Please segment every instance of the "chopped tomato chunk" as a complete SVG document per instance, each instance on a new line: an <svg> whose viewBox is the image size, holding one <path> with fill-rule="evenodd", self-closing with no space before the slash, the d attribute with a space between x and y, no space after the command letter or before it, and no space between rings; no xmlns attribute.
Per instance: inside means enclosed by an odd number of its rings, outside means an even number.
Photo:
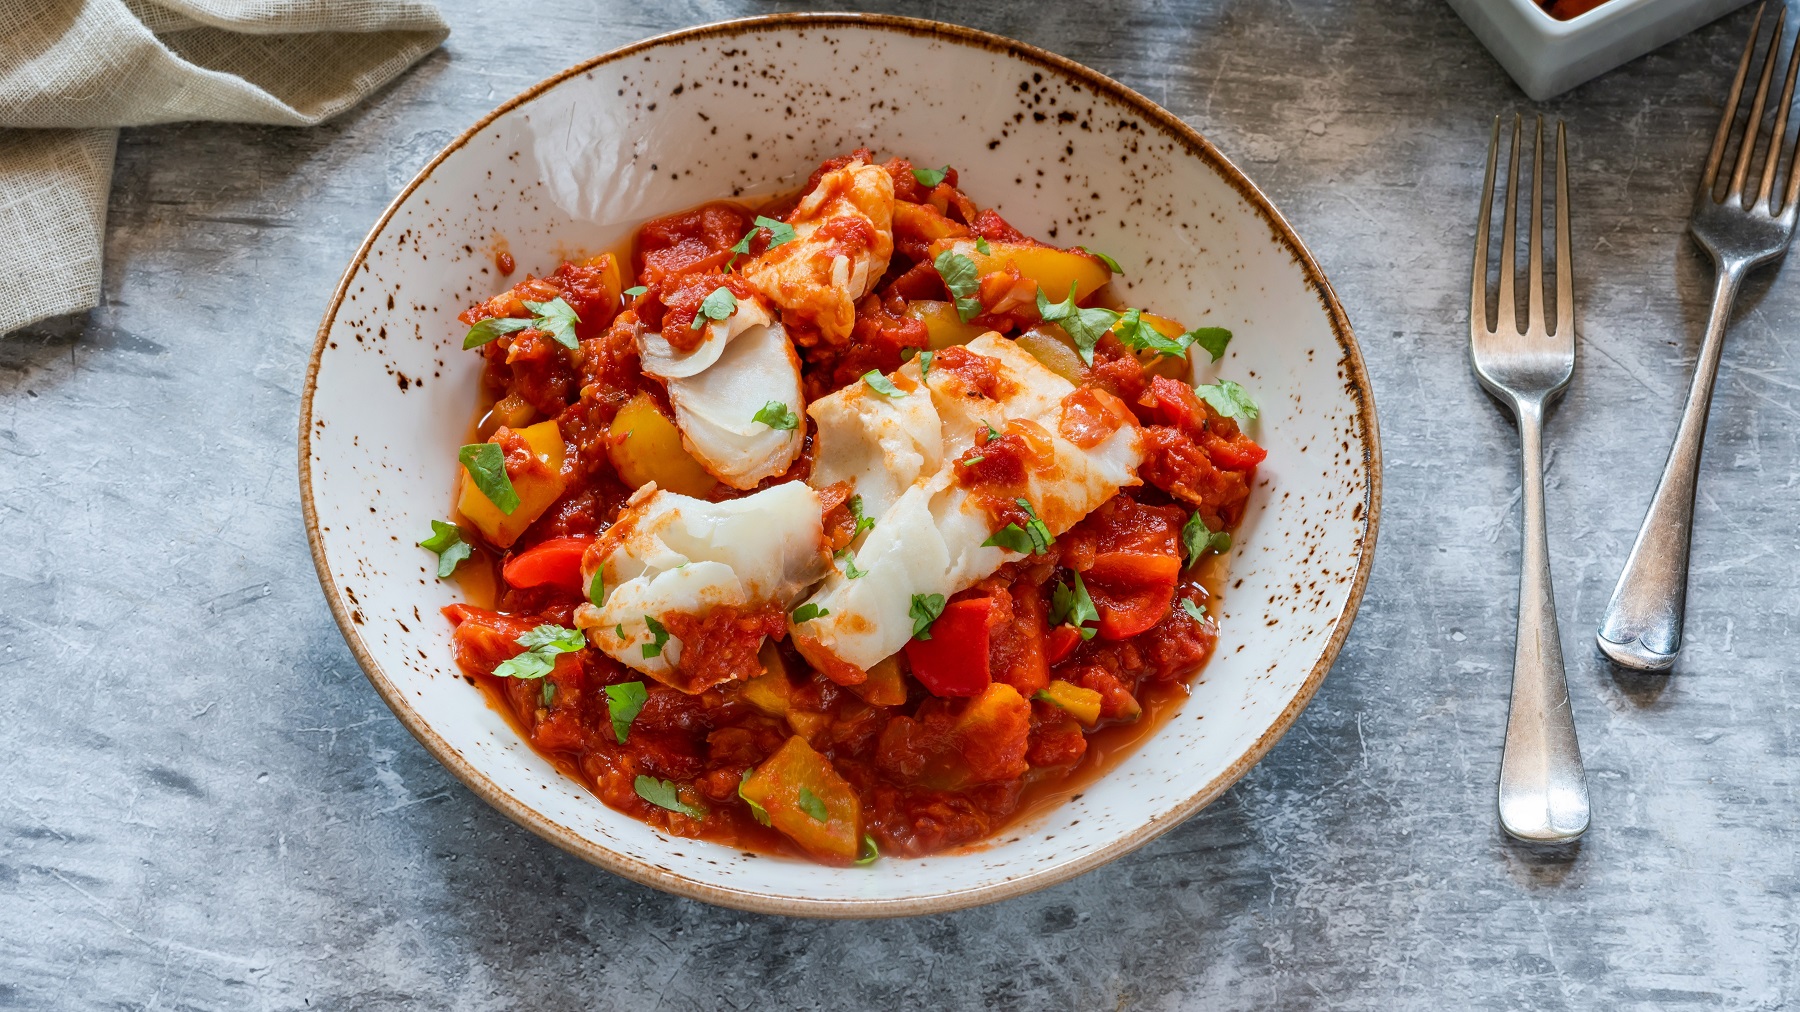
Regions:
<svg viewBox="0 0 1800 1012"><path fill-rule="evenodd" d="M982 597L950 602L931 626L928 639L914 638L904 648L913 676L935 695L945 697L970 697L980 695L990 685L990 620L993 602L990 598Z"/></svg>

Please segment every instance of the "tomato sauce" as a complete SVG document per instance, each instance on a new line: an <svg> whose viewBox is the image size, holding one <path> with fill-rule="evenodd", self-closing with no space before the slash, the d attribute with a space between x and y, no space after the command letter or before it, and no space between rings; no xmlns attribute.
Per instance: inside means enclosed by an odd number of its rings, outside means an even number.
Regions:
<svg viewBox="0 0 1800 1012"><path fill-rule="evenodd" d="M706 294L725 286L742 299L753 294L728 268L742 239L755 257L771 242L755 216L795 205L792 198L757 209L719 202L645 223L631 252L572 262L468 309L462 322L517 321L483 347L486 406L473 436L502 442L509 471L562 482L554 501L504 550L487 543L459 516L475 554L454 576L467 603L447 608L458 664L529 743L608 805L667 832L746 850L843 863L779 829L750 800L751 778L798 737L828 762L870 844L884 856L917 856L979 844L1080 792L1175 713L1218 638L1209 605L1224 574L1222 557L1195 553L1197 545L1240 520L1262 451L1238 426L1107 333L1064 413L1061 436L1086 449L1130 424L1143 431L1142 485L1124 490L1045 546L944 601L933 644L921 638L869 671L815 671L786 637L788 617L778 608L660 617L678 650L665 685L588 646L549 653L532 669L521 639L545 626L568 627L586 596L574 561L604 543L632 488L621 477L621 440L668 413L666 394L639 367L634 337L638 325L687 334ZM870 368L890 371L932 338L907 308L917 292L942 300L919 281L919 245L899 242L885 278L858 306L852 339L846 345L808 344L798 349L809 400L853 382ZM1037 517L1017 500L1050 435L1034 422L1013 419L987 434L957 460L957 478L1000 526L1032 527ZM991 210L980 210L957 188L954 170L927 187L903 159L886 162L898 197L985 241L1036 245ZM982 278L980 323L1012 334L1041 323L1015 269ZM1007 394L990 361L955 344L937 349L933 365L992 397ZM513 464L530 450L518 433L552 419L566 444L560 477ZM828 548L846 547L859 532L849 487L820 489ZM868 248L874 238L847 226L826 236L836 249ZM565 332L542 307L561 298L579 317ZM765 482L805 479L811 448L788 473ZM718 485L711 497L744 494Z"/></svg>

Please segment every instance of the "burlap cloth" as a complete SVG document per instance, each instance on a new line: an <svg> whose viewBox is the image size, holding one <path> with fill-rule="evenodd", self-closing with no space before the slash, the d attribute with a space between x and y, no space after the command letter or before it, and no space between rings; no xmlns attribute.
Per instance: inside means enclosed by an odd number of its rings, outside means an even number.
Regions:
<svg viewBox="0 0 1800 1012"><path fill-rule="evenodd" d="M178 121L207 120L302 126L317 124L352 106L436 47L448 34L448 27L431 4L406 0L0 0L0 336L43 318L92 308L99 301L104 223L118 128Z"/></svg>

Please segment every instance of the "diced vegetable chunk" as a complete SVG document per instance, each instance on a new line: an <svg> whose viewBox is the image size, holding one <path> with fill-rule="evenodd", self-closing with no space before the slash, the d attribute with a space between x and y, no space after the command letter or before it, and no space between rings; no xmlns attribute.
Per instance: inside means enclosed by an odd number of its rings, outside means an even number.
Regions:
<svg viewBox="0 0 1800 1012"><path fill-rule="evenodd" d="M1052 703L1072 715L1085 727L1091 727L1099 720L1103 699L1098 691L1074 685L1064 680L1052 680L1047 687L1036 694L1035 698Z"/></svg>
<svg viewBox="0 0 1800 1012"><path fill-rule="evenodd" d="M587 548L593 541L593 537L560 537L549 539L513 556L503 567L502 574L507 584L513 588L552 586L578 594L582 593L581 578L581 560Z"/></svg>
<svg viewBox="0 0 1800 1012"><path fill-rule="evenodd" d="M556 422L552 419L518 430L500 429L487 441L505 446L521 437L530 450L533 459L517 473L507 473L519 503L510 514L502 512L476 485L466 469L462 473L458 510L494 547L509 547L564 492L565 480L562 474L564 443Z"/></svg>
<svg viewBox="0 0 1800 1012"><path fill-rule="evenodd" d="M980 695L990 684L990 619L993 603L991 598L982 597L950 602L930 626L930 639L913 638L904 648L913 676L935 695L946 697L972 697Z"/></svg>
<svg viewBox="0 0 1800 1012"><path fill-rule="evenodd" d="M962 321L953 303L930 300L915 300L907 303L905 312L907 316L920 321L925 325L931 350L940 350L946 347L965 344L987 332L988 328Z"/></svg>
<svg viewBox="0 0 1800 1012"><path fill-rule="evenodd" d="M848 690L872 706L899 706L907 701L907 690L897 654L884 659L868 669L866 680L858 684L847 686Z"/></svg>
<svg viewBox="0 0 1800 1012"><path fill-rule="evenodd" d="M1019 243L989 242L990 253L981 253L973 239L953 238L932 243L930 253L933 258L948 248L974 261L978 276L1003 271L1009 263L1017 268L1024 277L1037 283L1040 290L1055 301L1065 299L1073 282L1077 300L1083 299L1110 280L1111 272L1098 258L1079 252Z"/></svg>
<svg viewBox="0 0 1800 1012"><path fill-rule="evenodd" d="M861 844L861 803L853 788L837 773L828 759L813 749L804 739L795 735L757 768L740 784L739 795L766 811L771 825L810 853L847 862L856 860Z"/></svg>
<svg viewBox="0 0 1800 1012"><path fill-rule="evenodd" d="M636 489L654 481L659 488L697 498L706 498L717 482L689 453L683 445L678 428L648 393L640 393L619 410L609 430L612 440L607 452L616 472L627 486Z"/></svg>
<svg viewBox="0 0 1800 1012"><path fill-rule="evenodd" d="M1030 354L1051 371L1072 383L1081 385L1089 372L1079 354L1059 328L1049 328L1040 326L1025 330L1016 340L1017 346Z"/></svg>

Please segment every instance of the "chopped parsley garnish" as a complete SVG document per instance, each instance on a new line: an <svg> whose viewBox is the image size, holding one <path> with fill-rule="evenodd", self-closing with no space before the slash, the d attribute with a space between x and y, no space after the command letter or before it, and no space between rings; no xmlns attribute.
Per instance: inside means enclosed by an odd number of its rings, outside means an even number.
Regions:
<svg viewBox="0 0 1800 1012"><path fill-rule="evenodd" d="M587 599L594 607L601 607L604 599L604 567L596 570L587 587Z"/></svg>
<svg viewBox="0 0 1800 1012"><path fill-rule="evenodd" d="M854 520L855 524L852 536L852 540L860 536L875 525L875 520L865 513L862 497L858 494L850 497L846 504Z"/></svg>
<svg viewBox="0 0 1800 1012"><path fill-rule="evenodd" d="M898 398L906 395L900 390L884 375L877 369L871 369L860 378L871 389L884 396L891 398Z"/></svg>
<svg viewBox="0 0 1800 1012"><path fill-rule="evenodd" d="M697 819L703 818L708 814L706 809L681 802L678 792L677 785L671 781L658 779L645 775L638 775L634 782L634 791L644 800L659 807Z"/></svg>
<svg viewBox="0 0 1800 1012"><path fill-rule="evenodd" d="M646 286L639 285L624 290L623 296L635 298L646 294L648 290Z"/></svg>
<svg viewBox="0 0 1800 1012"><path fill-rule="evenodd" d="M920 185L934 188L944 182L950 167L946 165L941 168L912 168L912 175Z"/></svg>
<svg viewBox="0 0 1800 1012"><path fill-rule="evenodd" d="M553 704L556 694L556 687L555 683L546 678L542 681L541 698L541 706L546 709L550 708Z"/></svg>
<svg viewBox="0 0 1800 1012"><path fill-rule="evenodd" d="M943 612L945 605L945 597L940 594L913 594L909 612L913 622L913 637L922 640L930 640L930 627Z"/></svg>
<svg viewBox="0 0 1800 1012"><path fill-rule="evenodd" d="M852 863L858 866L865 866L871 864L880 857L879 849L872 835L865 834L862 843L862 851Z"/></svg>
<svg viewBox="0 0 1800 1012"><path fill-rule="evenodd" d="M738 788L738 795L750 808L753 816L760 825L767 826L771 825L771 820L766 810L761 804L745 795L743 791L743 786L754 772L755 768L746 768L740 780L740 784Z"/></svg>
<svg viewBox="0 0 1800 1012"><path fill-rule="evenodd" d="M982 419L982 423L985 428L986 439L983 442L990 442L995 439L1001 438L1001 433L986 420Z"/></svg>
<svg viewBox="0 0 1800 1012"><path fill-rule="evenodd" d="M934 352L930 350L923 350L918 356L920 364L920 375L922 380L927 376L932 364L934 357Z"/></svg>
<svg viewBox="0 0 1800 1012"><path fill-rule="evenodd" d="M977 456L966 458L959 461L959 465L965 467L973 466L985 460L985 455L977 455Z"/></svg>
<svg viewBox="0 0 1800 1012"><path fill-rule="evenodd" d="M1094 349L1100 340L1120 319L1123 314L1103 308L1080 308L1076 303L1077 284L1071 283L1068 299L1060 303L1050 303L1040 287L1037 297L1039 314L1045 321L1058 323L1075 342L1079 353L1086 364L1092 365Z"/></svg>
<svg viewBox="0 0 1800 1012"><path fill-rule="evenodd" d="M691 324L691 329L699 330L708 320L721 321L730 317L737 307L736 297L728 287L720 286L704 298Z"/></svg>
<svg viewBox="0 0 1800 1012"><path fill-rule="evenodd" d="M1076 248L1099 259L1114 273L1124 277L1125 273L1116 259L1105 253L1083 246L1077 246Z"/></svg>
<svg viewBox="0 0 1800 1012"><path fill-rule="evenodd" d="M798 807L816 821L823 823L829 821L829 813L824 802L813 792L803 785L799 790L797 798Z"/></svg>
<svg viewBox="0 0 1800 1012"><path fill-rule="evenodd" d="M460 529L456 524L431 520L432 534L416 544L438 554L438 579L448 578L460 562L471 557L472 547L462 538Z"/></svg>
<svg viewBox="0 0 1800 1012"><path fill-rule="evenodd" d="M1248 420L1257 419L1259 412L1257 406L1241 386L1230 380L1221 380L1216 384L1195 386L1195 391L1223 416Z"/></svg>
<svg viewBox="0 0 1800 1012"><path fill-rule="evenodd" d="M520 636L514 641L526 651L494 667L494 677L528 679L543 678L553 670L557 655L578 651L586 646L586 637L580 630L570 629L552 624L542 624Z"/></svg>
<svg viewBox="0 0 1800 1012"><path fill-rule="evenodd" d="M630 726L643 708L647 700L647 689L642 680L606 686L605 692L611 725L618 743L623 744L627 741Z"/></svg>
<svg viewBox="0 0 1800 1012"><path fill-rule="evenodd" d="M1035 546L1030 536L1016 523L1009 523L994 533L983 543L983 547L998 547L1022 554L1031 554Z"/></svg>
<svg viewBox="0 0 1800 1012"><path fill-rule="evenodd" d="M1225 531L1213 531L1196 511L1184 525L1181 532L1181 540L1187 554L1188 566L1194 565L1205 552L1223 553L1230 550L1232 542L1230 533Z"/></svg>
<svg viewBox="0 0 1800 1012"><path fill-rule="evenodd" d="M1098 613L1078 572L1072 572L1073 586L1059 583L1053 590L1049 620L1052 627L1067 622L1076 627L1083 639L1091 639L1097 631L1086 627L1086 623L1099 621Z"/></svg>
<svg viewBox="0 0 1800 1012"><path fill-rule="evenodd" d="M797 624L828 616L830 614L829 609L820 606L812 602L806 602L792 611L792 621Z"/></svg>
<svg viewBox="0 0 1800 1012"><path fill-rule="evenodd" d="M976 248L978 252L984 255L991 255L992 251L991 247L985 237L978 236L976 239Z"/></svg>
<svg viewBox="0 0 1800 1012"><path fill-rule="evenodd" d="M757 231L765 228L769 230L771 237L766 250L771 250L796 239L795 229L787 223L774 219L759 215L755 218L753 227L730 250L735 254L746 255L750 253L750 244Z"/></svg>
<svg viewBox="0 0 1800 1012"><path fill-rule="evenodd" d="M854 554L849 548L840 549L834 557L844 562L846 579L858 579L865 575L867 571L858 567Z"/></svg>
<svg viewBox="0 0 1800 1012"><path fill-rule="evenodd" d="M509 516L518 508L520 501L505 468L505 453L499 445L492 442L466 445L460 448L458 458L467 471L479 491L504 514Z"/></svg>
<svg viewBox="0 0 1800 1012"><path fill-rule="evenodd" d="M1179 598L1179 604L1184 613L1188 615L1195 623L1203 623L1207 613L1205 606L1197 604L1191 598Z"/></svg>
<svg viewBox="0 0 1800 1012"><path fill-rule="evenodd" d="M529 319L497 317L480 321L471 327L465 337L463 348L468 350L482 346L506 334L529 328L543 331L566 348L575 349L579 345L574 333L574 325L580 320L573 308L559 296L546 302L523 302L524 307L534 315Z"/></svg>
<svg viewBox="0 0 1800 1012"><path fill-rule="evenodd" d="M1185 357L1190 345L1198 344L1210 354L1213 361L1217 361L1224 351L1231 338L1231 332L1223 328L1211 327L1200 328L1172 337L1167 336L1143 319L1141 310L1127 309L1112 330L1126 346L1137 351L1151 351L1168 357Z"/></svg>
<svg viewBox="0 0 1800 1012"><path fill-rule="evenodd" d="M1216 327L1200 327L1181 335L1180 340L1186 343L1197 345L1208 352L1212 361L1219 361L1232 338L1232 332L1226 328Z"/></svg>
<svg viewBox="0 0 1800 1012"><path fill-rule="evenodd" d="M947 289L954 298L959 318L966 323L983 312L983 308L977 296L980 286L978 268L971 258L951 250L945 250L936 257L933 263Z"/></svg>
<svg viewBox="0 0 1800 1012"><path fill-rule="evenodd" d="M653 638L653 642L641 645L642 657L647 659L660 656L669 638L669 634L664 626L652 616L644 615L646 626Z"/></svg>
<svg viewBox="0 0 1800 1012"><path fill-rule="evenodd" d="M1054 543L1054 539L1027 499L1017 498L1014 502L1030 517L1024 528L1034 547L1034 553L1041 555L1046 553L1049 546Z"/></svg>
<svg viewBox="0 0 1800 1012"><path fill-rule="evenodd" d="M789 405L779 400L770 400L753 415L753 421L762 423L775 430L792 430L797 428L799 423L798 417Z"/></svg>

